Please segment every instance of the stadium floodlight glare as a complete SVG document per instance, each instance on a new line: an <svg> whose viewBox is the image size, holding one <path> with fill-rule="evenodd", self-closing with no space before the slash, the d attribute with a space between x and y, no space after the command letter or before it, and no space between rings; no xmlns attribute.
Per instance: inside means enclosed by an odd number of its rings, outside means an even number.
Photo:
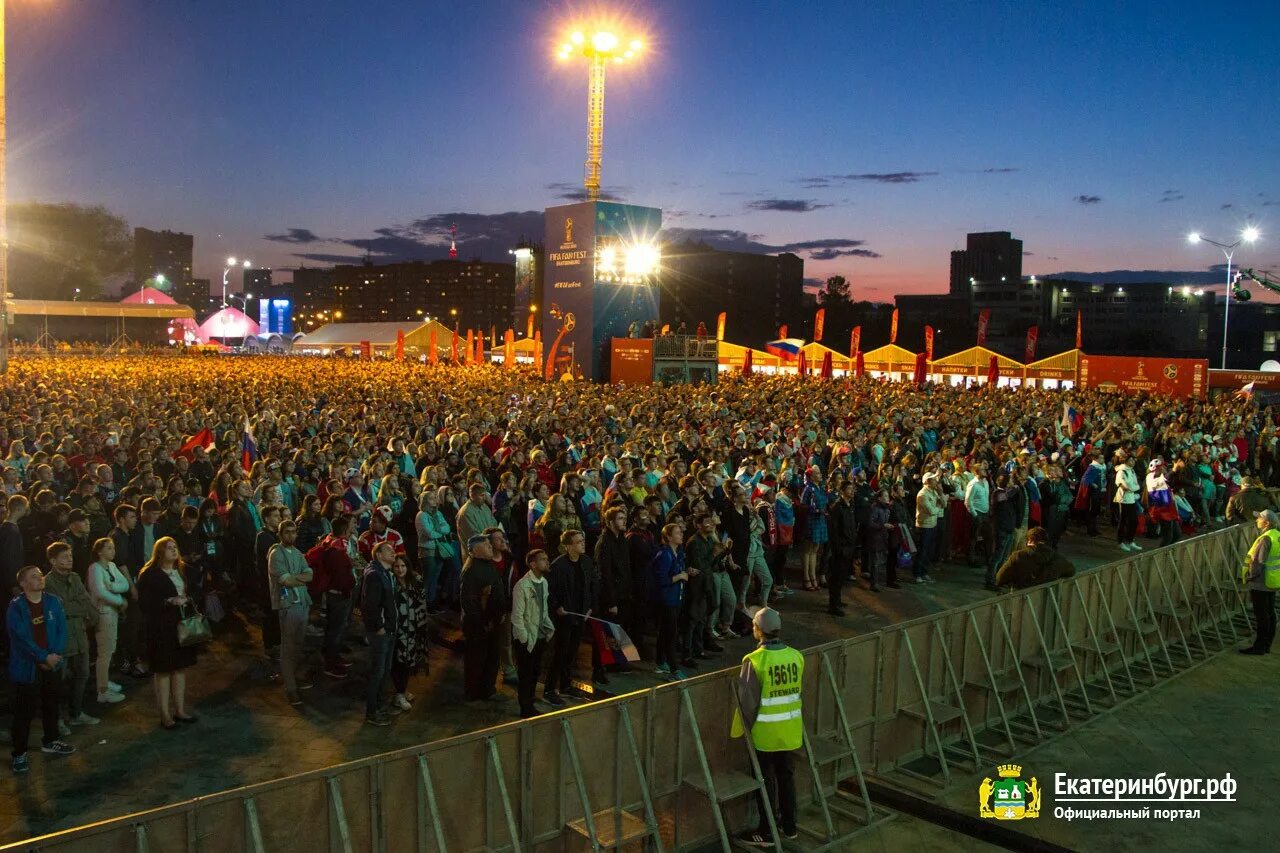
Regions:
<svg viewBox="0 0 1280 853"><path fill-rule="evenodd" d="M624 267L624 276L629 280L640 280L656 273L659 267L661 259L661 252L656 245L649 243L639 243L631 246L627 249Z"/></svg>
<svg viewBox="0 0 1280 853"><path fill-rule="evenodd" d="M557 57L563 62L579 57L586 59L589 67L588 120L588 147L584 183L588 200L595 201L600 197L602 158L605 79L605 67L608 62L619 63L632 60L644 49L644 40L636 37L625 40L612 25L574 29L557 49Z"/></svg>
<svg viewBox="0 0 1280 853"><path fill-rule="evenodd" d="M1222 250L1226 259L1226 294L1224 308L1222 368L1227 370L1228 335L1229 312L1235 284L1232 274L1233 252L1243 243L1253 244L1260 239L1261 235L1258 227L1250 225L1244 228L1234 242L1228 243L1212 239L1198 232L1191 232L1187 238L1190 243L1197 244L1202 242L1210 244ZM1240 301L1246 300L1249 296L1241 295Z"/></svg>

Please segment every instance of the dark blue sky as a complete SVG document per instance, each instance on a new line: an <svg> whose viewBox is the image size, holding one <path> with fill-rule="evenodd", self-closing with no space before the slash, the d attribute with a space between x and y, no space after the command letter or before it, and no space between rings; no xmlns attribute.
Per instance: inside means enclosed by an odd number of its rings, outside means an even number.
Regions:
<svg viewBox="0 0 1280 853"><path fill-rule="evenodd" d="M586 68L559 66L552 50L577 10L604 9L630 16L651 46L643 62L609 73L603 182L626 200L665 208L667 224L727 245L808 246L807 276L845 273L862 296L945 289L948 254L970 230L1011 230L1027 244L1026 271L1207 268L1222 256L1184 244L1188 229L1226 238L1249 220L1264 229L1264 243L1237 256L1247 264L1280 269L1280 107L1274 34L1280 30L1280 3L1237 2L1224 14L1203 3L746 2L742 0L648 0L592 7L532 0L470 2L295 0L9 0L10 198L104 203L134 224L194 233L198 273L216 279L221 257L236 253L282 268L335 256L435 256L448 223L457 221L463 255L498 256L519 233L537 229L537 212L581 184L585 143Z"/></svg>

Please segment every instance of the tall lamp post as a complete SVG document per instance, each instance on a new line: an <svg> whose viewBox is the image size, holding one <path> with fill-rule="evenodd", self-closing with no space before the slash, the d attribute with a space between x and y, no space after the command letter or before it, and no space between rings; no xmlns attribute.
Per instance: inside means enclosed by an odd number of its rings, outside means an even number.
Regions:
<svg viewBox="0 0 1280 853"><path fill-rule="evenodd" d="M9 322L7 204L7 176L6 83L5 19L6 15L5 0L0 0L0 374L7 373L9 360L9 343L8 328Z"/></svg>
<svg viewBox="0 0 1280 853"><path fill-rule="evenodd" d="M1222 358L1222 369L1227 369L1229 311L1232 297L1232 266L1234 250L1243 243L1253 244L1260 238L1260 231L1255 227L1250 226L1245 228L1237 239L1229 244L1206 237L1196 231L1188 235L1188 241L1194 245L1203 242L1217 247L1222 250L1227 261L1226 280L1226 295L1224 311Z"/></svg>
<svg viewBox="0 0 1280 853"><path fill-rule="evenodd" d="M601 184L605 81L605 69L608 62L620 63L634 58L644 47L642 39L634 38L624 45L622 39L615 33L607 29L588 31L574 30L558 52L559 60L564 61L577 57L586 58L589 68L588 126L587 158L584 183L588 200L595 201L599 199Z"/></svg>
<svg viewBox="0 0 1280 853"><path fill-rule="evenodd" d="M224 268L223 279L222 309L227 307L227 291L230 271L237 267L238 263L236 257L229 257ZM245 258L242 263L243 269L248 270L251 266L251 261Z"/></svg>

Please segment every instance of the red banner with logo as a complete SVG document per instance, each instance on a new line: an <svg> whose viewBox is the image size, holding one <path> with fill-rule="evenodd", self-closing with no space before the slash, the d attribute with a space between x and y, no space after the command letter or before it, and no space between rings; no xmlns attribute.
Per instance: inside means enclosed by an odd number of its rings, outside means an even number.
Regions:
<svg viewBox="0 0 1280 853"><path fill-rule="evenodd" d="M372 359L372 345L370 341L360 341L360 347L361 359L368 360Z"/></svg>
<svg viewBox="0 0 1280 853"><path fill-rule="evenodd" d="M1076 336L1075 349L1082 349L1082 311L1078 309L1077 311L1076 324Z"/></svg>
<svg viewBox="0 0 1280 853"><path fill-rule="evenodd" d="M985 346L990 318L991 312L990 308L985 308L980 311L977 328L977 346Z"/></svg>
<svg viewBox="0 0 1280 853"><path fill-rule="evenodd" d="M818 342L822 341L825 323L825 308L821 308L816 311L814 322L814 334L813 341Z"/></svg>
<svg viewBox="0 0 1280 853"><path fill-rule="evenodd" d="M851 333L850 354L850 359L856 359L860 351L861 326L859 325L854 327Z"/></svg>
<svg viewBox="0 0 1280 853"><path fill-rule="evenodd" d="M1201 399L1206 396L1209 383L1208 361L1204 359L1185 359L1148 357L1100 356L1082 355L1079 360L1080 383L1082 387L1154 393Z"/></svg>
<svg viewBox="0 0 1280 853"><path fill-rule="evenodd" d="M895 308L892 314L890 334L890 343L895 345L898 332L899 322L899 310Z"/></svg>
<svg viewBox="0 0 1280 853"><path fill-rule="evenodd" d="M935 333L932 326L926 325L924 329L925 353L925 357L926 361L933 361L934 345L934 339Z"/></svg>
<svg viewBox="0 0 1280 853"><path fill-rule="evenodd" d="M727 321L727 312L722 311L717 316L716 339L718 341L724 341Z"/></svg>
<svg viewBox="0 0 1280 853"><path fill-rule="evenodd" d="M1035 360L1035 354L1038 337L1038 326L1033 326L1028 328L1026 339L1024 357L1024 364L1029 364Z"/></svg>

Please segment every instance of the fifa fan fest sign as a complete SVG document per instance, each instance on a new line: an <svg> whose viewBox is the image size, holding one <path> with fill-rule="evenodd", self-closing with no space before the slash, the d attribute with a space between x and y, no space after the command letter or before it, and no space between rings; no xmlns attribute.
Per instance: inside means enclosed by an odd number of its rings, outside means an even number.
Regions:
<svg viewBox="0 0 1280 853"><path fill-rule="evenodd" d="M547 374L556 378L570 372L594 380L607 380L611 338L625 338L633 325L658 321L660 254L657 243L662 217L660 209L608 202L584 202L545 209L546 262L542 300L542 338L547 344Z"/></svg>
<svg viewBox="0 0 1280 853"><path fill-rule="evenodd" d="M1079 362L1080 387L1152 393L1203 400L1207 394L1209 374L1207 359L1176 359L1170 358L1081 355Z"/></svg>

